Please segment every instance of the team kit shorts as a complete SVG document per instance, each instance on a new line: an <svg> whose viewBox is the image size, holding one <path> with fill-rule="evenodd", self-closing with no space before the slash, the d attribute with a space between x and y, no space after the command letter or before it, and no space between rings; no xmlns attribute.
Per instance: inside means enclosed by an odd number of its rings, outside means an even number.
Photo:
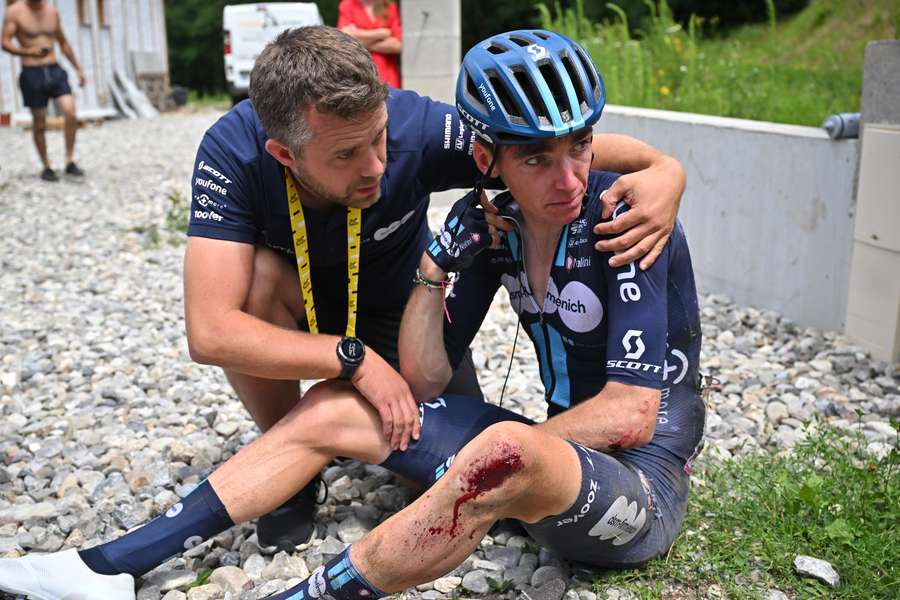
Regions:
<svg viewBox="0 0 900 600"><path fill-rule="evenodd" d="M579 457L582 472L571 476L581 478L581 493L568 511L547 517L533 524L522 523L523 527L537 542L568 560L609 568L630 568L664 554L672 544L682 525L689 491L689 466L683 460L659 458L662 453L642 452L640 448L607 454L570 442ZM527 418L474 397L445 395L420 405L421 435L405 452L394 451L381 466L428 488L447 471L457 453L470 441L492 424L505 421L535 424ZM675 386L670 400L687 405L704 406L698 394L692 388ZM693 397L676 398L686 393Z"/></svg>
<svg viewBox="0 0 900 600"><path fill-rule="evenodd" d="M67 73L59 65L55 64L32 66L23 66L19 78L19 82L25 106L36 109L46 108L50 99L71 94Z"/></svg>

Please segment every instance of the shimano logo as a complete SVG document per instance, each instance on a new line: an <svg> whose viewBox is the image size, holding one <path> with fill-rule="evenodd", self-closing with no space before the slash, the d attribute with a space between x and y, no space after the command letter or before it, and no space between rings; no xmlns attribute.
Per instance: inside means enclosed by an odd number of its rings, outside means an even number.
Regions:
<svg viewBox="0 0 900 600"><path fill-rule="evenodd" d="M451 145L452 131L452 117L449 113L445 115L444 125L443 148L446 149L450 149Z"/></svg>
<svg viewBox="0 0 900 600"><path fill-rule="evenodd" d="M198 165L198 170L204 172L208 173L226 184L231 184L232 182L230 179L207 163L203 160L201 160Z"/></svg>
<svg viewBox="0 0 900 600"><path fill-rule="evenodd" d="M489 108L492 112L496 110L496 107L493 101L491 93L487 89L484 83L480 83L478 88L482 93L482 95Z"/></svg>
<svg viewBox="0 0 900 600"><path fill-rule="evenodd" d="M467 111L459 104L456 105L459 111L463 116L471 125L475 127L476 132L480 134L481 132L486 131L490 126L476 118Z"/></svg>
<svg viewBox="0 0 900 600"><path fill-rule="evenodd" d="M623 346L626 352L625 357L627 359L639 359L643 354L645 350L645 346L641 338L643 331L641 330L628 330L622 340ZM635 348L632 352L632 340L635 340Z"/></svg>
<svg viewBox="0 0 900 600"><path fill-rule="evenodd" d="M220 194L223 196L227 196L228 189L208 179L203 179L197 176L193 185L201 187Z"/></svg>
<svg viewBox="0 0 900 600"><path fill-rule="evenodd" d="M607 369L617 368L647 372L659 373L663 370L660 366L647 363L642 363L637 361L621 360L608 360L606 364Z"/></svg>

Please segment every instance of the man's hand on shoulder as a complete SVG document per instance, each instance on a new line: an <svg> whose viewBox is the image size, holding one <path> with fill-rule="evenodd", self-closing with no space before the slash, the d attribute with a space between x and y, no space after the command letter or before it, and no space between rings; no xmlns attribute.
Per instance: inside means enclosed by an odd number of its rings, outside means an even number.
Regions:
<svg viewBox="0 0 900 600"><path fill-rule="evenodd" d="M405 380L380 356L368 347L365 358L350 382L379 412L385 437L393 450L406 451L410 438L418 441L420 432L419 411L411 391Z"/></svg>
<svg viewBox="0 0 900 600"><path fill-rule="evenodd" d="M640 259L640 269L647 270L663 250L673 229L685 183L684 171L679 161L667 156L662 156L648 168L630 174L622 175L603 196L603 219L610 217L619 201L625 201L631 209L616 220L595 225L594 232L599 235L616 236L596 243L597 251L619 253L609 260L612 267L618 267Z"/></svg>

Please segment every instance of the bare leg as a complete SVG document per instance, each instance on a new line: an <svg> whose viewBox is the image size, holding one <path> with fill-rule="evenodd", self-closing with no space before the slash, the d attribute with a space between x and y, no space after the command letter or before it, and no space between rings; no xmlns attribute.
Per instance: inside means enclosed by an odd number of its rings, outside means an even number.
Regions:
<svg viewBox="0 0 900 600"><path fill-rule="evenodd" d="M438 578L462 563L475 549L496 519L510 517L533 523L547 516L564 512L574 503L580 490L580 470L580 462L573 448L561 439L521 423L505 422L490 426L460 452L448 473L410 506L393 516L351 547L351 559L360 572L378 589L391 593Z"/></svg>
<svg viewBox="0 0 900 600"><path fill-rule="evenodd" d="M72 95L68 94L57 98L58 105L64 117L65 129L65 166L73 161L75 140L77 128L77 123L74 100Z"/></svg>
<svg viewBox="0 0 900 600"><path fill-rule="evenodd" d="M31 108L32 118L32 133L35 146L45 169L50 168L50 164L47 152L46 139L46 120L47 112L46 108L38 109Z"/></svg>
<svg viewBox="0 0 900 600"><path fill-rule="evenodd" d="M305 320L305 313L296 272L287 261L273 251L265 248L256 248L253 279L244 310L248 313L279 326L297 330L299 321ZM266 431L293 408L300 398L299 381L265 379L225 369L225 374L241 401L248 410L261 431Z"/></svg>
<svg viewBox="0 0 900 600"><path fill-rule="evenodd" d="M381 423L377 412L348 383L328 381L316 385L305 394L301 402L267 432L230 459L210 475L209 480L233 521L238 523L266 514L283 503L305 485L336 456L344 456L375 464L383 462L392 451L381 432Z"/></svg>

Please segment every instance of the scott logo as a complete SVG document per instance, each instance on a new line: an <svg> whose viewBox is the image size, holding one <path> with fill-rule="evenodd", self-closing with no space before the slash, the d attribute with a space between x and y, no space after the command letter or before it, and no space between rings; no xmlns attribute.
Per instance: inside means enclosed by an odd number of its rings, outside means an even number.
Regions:
<svg viewBox="0 0 900 600"><path fill-rule="evenodd" d="M231 184L232 182L229 178L210 165L201 160L198 165L198 170L201 171L206 172L214 176L226 184Z"/></svg>
<svg viewBox="0 0 900 600"><path fill-rule="evenodd" d="M641 338L643 331L641 330L628 330L622 340L623 346L626 352L624 358L627 359L637 360L642 356L645 350L645 346ZM632 351L632 340L635 340L635 349Z"/></svg>
<svg viewBox="0 0 900 600"><path fill-rule="evenodd" d="M548 51L542 46L535 44L527 46L526 50L533 58L536 61L546 58L548 55Z"/></svg>

